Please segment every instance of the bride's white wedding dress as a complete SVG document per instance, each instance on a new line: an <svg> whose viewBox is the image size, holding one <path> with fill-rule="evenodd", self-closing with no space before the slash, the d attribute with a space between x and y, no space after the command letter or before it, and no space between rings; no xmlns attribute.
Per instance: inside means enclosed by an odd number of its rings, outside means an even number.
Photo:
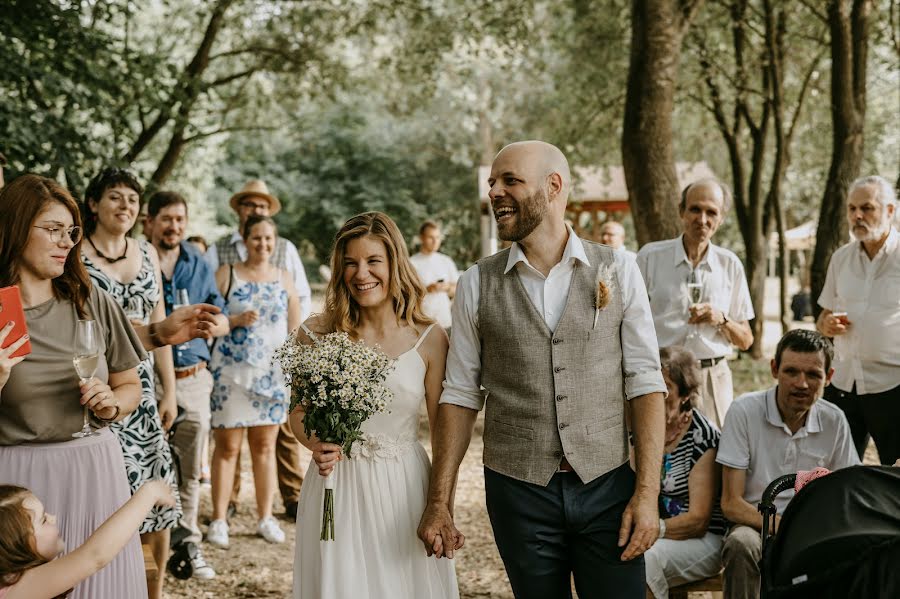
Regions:
<svg viewBox="0 0 900 599"><path fill-rule="evenodd" d="M354 444L350 460L345 456L334 469L334 541L320 541L324 483L312 461L302 485L298 508L294 570L293 598L300 599L455 599L459 597L453 560L426 557L424 546L415 533L425 507L430 464L427 454L417 439L419 409L425 398L425 364L417 349L430 330L430 326L420 337L415 346L398 357L393 371L385 381L395 396L386 411L375 415L363 425L364 439Z"/></svg>

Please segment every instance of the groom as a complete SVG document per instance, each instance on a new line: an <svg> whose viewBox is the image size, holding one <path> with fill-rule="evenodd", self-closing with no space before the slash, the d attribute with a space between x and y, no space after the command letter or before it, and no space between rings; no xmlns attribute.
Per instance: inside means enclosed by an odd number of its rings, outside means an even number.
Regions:
<svg viewBox="0 0 900 599"><path fill-rule="evenodd" d="M460 278L453 313L454 329L435 433L434 460L427 505L418 530L429 554L451 558L465 540L454 524L451 504L459 466L469 444L478 411L486 406L483 454L487 508L496 541L516 598L570 597L572 573L579 597L645 597L643 554L659 536L657 501L663 444L665 387L660 370L655 333L644 284L634 258L603 245L580 240L563 220L571 180L567 160L558 148L544 142L530 141L506 145L495 158L489 179L491 204L501 239L514 242L510 248L478 262ZM629 410L634 434L637 474L630 468L625 412Z"/></svg>

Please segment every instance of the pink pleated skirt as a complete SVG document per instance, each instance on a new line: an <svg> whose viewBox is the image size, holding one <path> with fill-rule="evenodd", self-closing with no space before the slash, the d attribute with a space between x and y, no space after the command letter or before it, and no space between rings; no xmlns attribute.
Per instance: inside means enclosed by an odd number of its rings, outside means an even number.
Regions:
<svg viewBox="0 0 900 599"><path fill-rule="evenodd" d="M32 491L43 503L47 512L57 515L60 532L68 552L78 547L111 515L131 497L120 444L109 428L102 428L98 436L58 443L0 446L0 483L20 485ZM148 594L139 537L136 528L134 537L110 564L75 587L69 599L146 599Z"/></svg>

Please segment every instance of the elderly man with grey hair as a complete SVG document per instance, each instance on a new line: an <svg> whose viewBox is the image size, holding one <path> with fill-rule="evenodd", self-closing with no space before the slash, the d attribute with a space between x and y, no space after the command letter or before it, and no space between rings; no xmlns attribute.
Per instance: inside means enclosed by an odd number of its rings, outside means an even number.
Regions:
<svg viewBox="0 0 900 599"><path fill-rule="evenodd" d="M900 235L892 225L897 209L897 199L892 185L881 176L869 176L855 180L848 189L847 217L854 240L835 251L828 267L825 283L817 302L823 309L817 321L817 327L824 334L834 338L836 353L834 378L824 397L840 407L848 418L856 451L863 457L870 433L874 439L882 465L890 465L900 457L900 351L897 346L900 335Z"/></svg>
<svg viewBox="0 0 900 599"><path fill-rule="evenodd" d="M732 375L727 360L734 346L744 351L752 344L753 337L748 321L755 316L742 263L734 253L712 243L712 237L724 221L730 202L730 195L726 186L714 179L705 179L686 185L678 207L684 233L677 238L649 243L638 252L637 261L643 275L649 295L659 346L683 345L698 358L702 376L699 409L720 429L733 399Z"/></svg>

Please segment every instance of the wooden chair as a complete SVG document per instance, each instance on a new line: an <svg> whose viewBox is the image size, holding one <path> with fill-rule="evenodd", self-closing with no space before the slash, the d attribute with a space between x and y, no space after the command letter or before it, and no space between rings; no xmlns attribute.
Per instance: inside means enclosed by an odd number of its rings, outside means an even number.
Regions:
<svg viewBox="0 0 900 599"><path fill-rule="evenodd" d="M670 588L670 599L689 599L690 593L705 592L722 592L722 574L721 574L702 580L689 583L675 587Z"/></svg>
<svg viewBox="0 0 900 599"><path fill-rule="evenodd" d="M142 544L142 548L145 572L146 579L148 587L152 584L156 582L159 576L159 572L151 550L148 545Z"/></svg>

